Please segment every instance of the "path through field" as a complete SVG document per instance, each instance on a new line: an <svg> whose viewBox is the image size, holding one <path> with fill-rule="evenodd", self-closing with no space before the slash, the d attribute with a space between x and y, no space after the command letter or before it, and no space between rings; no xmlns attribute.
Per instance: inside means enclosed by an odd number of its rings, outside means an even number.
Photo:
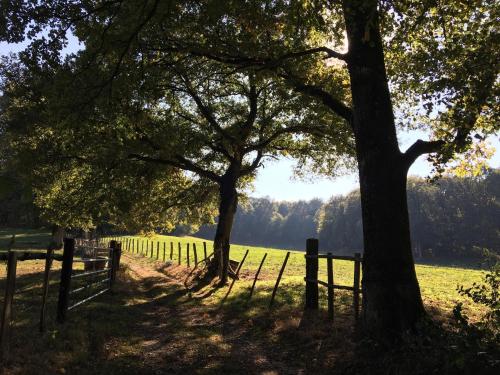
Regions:
<svg viewBox="0 0 500 375"><path fill-rule="evenodd" d="M181 281L182 271L173 276L168 276L168 271L175 273L176 267L167 267L171 270L154 269L149 261L126 254L123 260L127 270L123 278L119 293L130 293L130 303L140 306L142 319L129 328L129 336L138 337L133 349L134 369L140 362L143 371L150 373L172 373L283 374L317 373L330 367L339 352L327 350L335 343L329 332L308 329L300 325L300 313L287 314L285 318L277 313L267 314L257 317L248 317L243 314L234 315L226 309L204 305L199 295L188 296L185 288ZM127 343L113 340L106 346L110 349L106 356L111 360L123 356Z"/></svg>

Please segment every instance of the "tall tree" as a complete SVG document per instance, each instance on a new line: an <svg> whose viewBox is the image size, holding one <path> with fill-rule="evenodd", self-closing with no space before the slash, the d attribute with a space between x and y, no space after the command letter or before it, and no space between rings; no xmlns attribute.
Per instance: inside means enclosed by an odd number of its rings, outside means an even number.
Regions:
<svg viewBox="0 0 500 375"><path fill-rule="evenodd" d="M75 77L68 68L72 65L55 64L51 67L32 65L32 56L22 56L18 59L5 59L1 68L0 125L3 134L0 151L3 156L2 163L8 171L15 171L19 182L18 188L26 185L32 193L30 202L35 203L42 221L54 227L54 234L60 234L59 228L90 229L104 223L122 229L152 231L158 228L169 230L175 225L185 222L206 222L213 214L213 187L204 181L196 181L171 166L153 166L141 161L131 163L127 153L123 152L123 134L101 122L107 118L105 109L111 112L117 107L104 108L98 100L81 107L72 92ZM198 204L201 196L205 201L205 205Z"/></svg>
<svg viewBox="0 0 500 375"><path fill-rule="evenodd" d="M437 168L471 145L473 135L481 138L498 130L498 33L493 24L500 7L494 2L484 1L479 4L467 5L457 1L447 5L428 1L388 2L354 0L337 2L264 2L249 5L235 4L218 14L220 20L229 19L228 24L222 21L216 24L238 38L231 38L224 34L221 42L203 54L230 64L245 66L253 65L273 71L286 79L296 90L316 98L350 125L355 140L360 183L364 241L363 284L363 321L366 328L380 336L397 336L416 327L418 321L425 315L414 267L411 246L406 191L407 171L420 155L435 153L434 161ZM402 113L414 112L404 125L429 129L434 139L429 141L418 140L403 153L399 147L390 84L398 99L397 108ZM347 70L349 87L339 84L328 87L316 65L309 63L318 57L322 59L334 59L338 61L329 65L342 77L341 69ZM338 52L342 48L344 32L347 38L347 52ZM242 20L239 15L244 7L250 16ZM253 48L249 51L248 42L257 39ZM208 15L214 11L207 6Z"/></svg>
<svg viewBox="0 0 500 375"><path fill-rule="evenodd" d="M209 274L218 276L222 285L227 281L229 263L230 237L239 194L252 181L256 171L267 158L274 158L292 148L296 154L309 150L315 139L341 137L343 128L327 126L337 119L313 101L305 99L276 80L270 80L266 75L254 70L239 70L203 57L190 57L180 53L154 53L138 44L136 49L123 58L122 69L114 78L115 82L127 81L123 90L115 85L112 96L127 104L116 107L117 118L109 120L109 127L120 126L123 137L132 140L124 142L122 149L129 159L160 165L166 165L191 173L216 185L218 190L218 218L214 241L214 259L209 268ZM135 80L128 72L133 71L139 56L141 60L140 71ZM336 153L333 149L329 158L332 164ZM339 164L345 159L343 155L334 160ZM101 72L105 78L109 72Z"/></svg>
<svg viewBox="0 0 500 375"><path fill-rule="evenodd" d="M51 101L60 123L59 130L51 142L67 145L75 151L59 148L58 156L74 162L65 173L72 176L82 163L93 171L104 165L117 167L126 161L156 165L160 171L166 168L189 172L183 176L194 180L196 185L217 186L219 203L217 228L214 240L214 260L209 268L209 274L218 276L222 285L227 281L231 231L237 206L239 191L252 181L256 171L267 158L273 158L290 150L299 155L310 151L316 140L323 145L326 139L347 137L344 141L345 147L353 150L350 136L342 125L335 127L328 125L339 120L315 102L303 97L284 85L282 80L272 80L265 74L255 69L242 70L202 57L191 56L178 52L157 52L147 46L150 36L146 34L139 43L130 46L127 54L119 58L120 69L116 71L116 58L114 54L101 53L96 65L95 49L89 48L70 58L56 70L54 81L46 90L52 94ZM332 164L342 165L346 152L339 154L333 148L326 159ZM43 203L46 210L58 211L58 200L53 198ZM47 93L41 90L43 112L47 112ZM30 57L25 65L32 70L31 62L37 70L36 60ZM212 202L199 195L200 205ZM112 89L107 87L107 79L112 76ZM106 197L98 191L88 196ZM73 190L59 187L57 191L68 192ZM91 45L98 42L89 37L87 41ZM130 190L141 188L131 182ZM51 192L55 185L48 185ZM80 170L78 176L86 176ZM50 120L57 121L53 115Z"/></svg>
<svg viewBox="0 0 500 375"><path fill-rule="evenodd" d="M21 40L27 26L36 32L45 26L53 28L53 44L47 43L49 52L60 48L58 40L72 24L81 39L94 30L103 37L95 46L116 57L116 72L120 70L122 60L134 43L140 44L142 35L150 35L145 45L151 51L182 51L241 67L255 66L285 79L296 90L315 98L348 124L355 139L361 191L364 241L363 286L363 319L365 327L382 336L397 335L414 328L424 313L412 257L406 196L406 173L418 156L435 152L436 168L470 145L474 134L481 138L498 130L498 32L495 25L500 10L497 2L485 0L475 3L425 1L379 1L375 0L311 1L268 0L251 2L189 1L164 2L143 0L131 2L71 2L23 3L22 13L15 6L7 7L6 40ZM403 153L399 150L393 104L408 119L407 126L419 126L432 130L432 141L419 140ZM347 36L348 52L339 52ZM337 60L334 64L320 65L324 59Z"/></svg>

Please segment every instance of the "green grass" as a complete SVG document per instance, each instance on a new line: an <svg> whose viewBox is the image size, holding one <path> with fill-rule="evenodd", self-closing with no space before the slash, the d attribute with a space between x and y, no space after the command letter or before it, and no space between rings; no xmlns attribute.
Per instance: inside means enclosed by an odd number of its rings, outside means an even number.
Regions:
<svg viewBox="0 0 500 375"><path fill-rule="evenodd" d="M434 307L448 314L457 302L464 302L473 316L480 311L480 307L472 304L457 293L456 289L458 285L471 285L475 282L481 282L484 272L480 270L457 267L449 267L417 264L416 269L423 299L430 307ZM232 244L231 249L231 259L240 261L248 248L249 252L241 271L242 280L238 281L233 288L232 295L243 294L248 291L252 283L254 275L265 253L267 257L260 275L256 293L264 298L270 295L276 278L285 256L287 250ZM170 243L174 248L172 262L178 264L178 246L181 245L181 264L187 265L187 244L190 243L190 262L192 267L194 263L193 244L196 244L198 260L204 258L203 243L205 241L208 254L212 253L212 242L194 237L179 237L160 235L152 236L121 236L121 240L134 239L136 244L139 243L139 253L142 245L145 253L147 242L148 256L151 257L151 241L153 245L153 258L156 258L157 249L159 244L159 258L163 261L163 250L165 246L166 261L170 259ZM290 294L278 294L278 302L282 295L287 295L285 299L288 303L299 304L303 301L303 281L305 269L305 260L303 251L289 250L291 254L282 281L280 292L288 290ZM0 229L0 251L5 251L12 235L16 234L15 249L45 249L50 240L50 232L42 230L14 229ZM353 275L353 262L339 260L334 262L334 279L336 284L352 285ZM326 261L321 259L319 265L319 278L326 281Z"/></svg>
<svg viewBox="0 0 500 375"><path fill-rule="evenodd" d="M24 229L2 228L0 231L0 251L4 251L7 250L8 245L10 242L12 235L16 236L14 245L13 249L46 249L46 248L50 241L50 233L48 230L30 229Z"/></svg>
<svg viewBox="0 0 500 375"><path fill-rule="evenodd" d="M249 253L241 272L241 279L236 282L229 296L227 287L215 289L208 286L188 294L182 283L189 271L186 267L186 246L190 243L192 267L193 261L192 243L196 243L199 261L203 256L203 240L192 237L176 237L156 235L152 237L127 236L119 238L154 242L153 258L148 244L148 256L125 254L115 293L103 295L94 301L71 312L64 327L55 323L55 309L57 301L60 262L54 262L49 295L47 331L43 336L37 332L44 261L18 261L10 360L6 362L9 374L44 374L67 373L90 374L185 373L230 374L242 372L242 363L249 374L257 368L259 373L299 373L310 366L310 373L342 373L342 363L352 366L353 344L352 294L337 290L335 299L336 319L334 323L322 318L304 330L297 329L303 323L304 280L305 259L302 251L292 251L273 309L268 309L271 292L286 253L282 250L247 246L231 245L231 258L240 261L247 248ZM421 265L416 267L425 303L433 315L448 316L455 303L463 300L455 290L458 284L469 285L480 280L483 272L471 269ZM42 250L50 241L50 233L42 231L17 231L19 238L18 246ZM351 286L353 273L353 262L335 261L335 282ZM268 256L252 299L247 298L254 274L265 252ZM12 231L2 230L0 234L0 250L4 250ZM165 244L167 263L170 257L170 241L174 246L172 265L163 263L163 244ZM467 302L469 316L479 316L481 308ZM0 291L5 289L5 267L0 267ZM326 288L320 288L322 307L326 308ZM326 263L320 260L320 278L325 279ZM174 266L178 263L178 243L182 250L181 267ZM205 241L210 254L212 242ZM158 243L160 260L155 260Z"/></svg>
<svg viewBox="0 0 500 375"><path fill-rule="evenodd" d="M424 265L416 265L416 270L424 302L433 310L438 313L450 314L456 303L463 302L466 307L466 311L474 317L479 315L482 311L480 306L473 304L457 293L456 289L458 285L471 285L475 282L480 282L485 272L480 270L455 267ZM250 288L253 281L253 277L265 253L268 254L259 278L256 289L258 297L264 299L269 297L286 254L286 250L232 244L231 249L231 258L238 261L242 259L245 252L248 248L249 252L241 271L242 279L236 282L231 295L245 295ZM177 264L179 259L177 246L181 245L181 264L187 265L187 244L190 244L190 251L191 267L194 263L193 244L196 245L199 260L203 258L203 242L205 242L209 255L212 251L212 242L194 237L179 237L160 235L148 236L121 236L122 240L133 239L140 244L139 251L144 242L144 253L148 242L148 257L151 257L151 241L153 245L153 258L156 258L156 250L159 243L159 258L163 261L163 246L166 250L166 260L170 260L170 242L174 248L172 261ZM304 251L289 250L291 254L286 267L277 298L277 302L299 305L303 302L305 267ZM334 280L336 284L347 285L353 285L353 262L340 260L334 260ZM319 265L319 278L326 281L326 259L321 259ZM213 303L224 297L224 291L219 291L206 303ZM349 299L349 294L338 292L339 298ZM322 297L322 303L326 303L326 299ZM319 288L323 293L325 288ZM238 302L236 297L233 302Z"/></svg>

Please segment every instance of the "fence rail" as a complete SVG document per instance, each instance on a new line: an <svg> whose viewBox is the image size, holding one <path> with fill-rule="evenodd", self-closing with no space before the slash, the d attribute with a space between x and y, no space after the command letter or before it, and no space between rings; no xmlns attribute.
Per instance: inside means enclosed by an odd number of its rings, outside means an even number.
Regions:
<svg viewBox="0 0 500 375"><path fill-rule="evenodd" d="M90 246L84 241L75 241L75 239L65 238L64 243L63 261L61 273L57 313L57 322L64 323L67 316L67 312L92 300L106 292L112 290L120 260L121 252L121 243L114 240L110 241L109 248L102 247L100 241L96 241L96 246ZM73 273L73 263L85 263L85 272ZM70 303L70 297L78 295L87 290L93 293ZM84 281L85 285L72 289L72 280L76 279ZM75 250L80 250L82 259L74 259L75 254ZM99 256L99 253L106 251L109 255L106 257ZM103 279L96 280L95 276L105 275L108 276ZM103 269L94 270L96 267L104 263ZM89 270L86 268L89 264L93 269ZM104 287L105 288L95 290L96 287ZM78 247L75 243L79 243Z"/></svg>
<svg viewBox="0 0 500 375"><path fill-rule="evenodd" d="M318 239L307 239L305 259L306 259L306 276L304 279L306 283L306 293L305 309L319 310L319 293L318 286L327 287L328 315L332 321L334 318L334 293L335 289L353 291L353 307L355 319L358 320L359 314L359 303L361 291L360 288L360 273L362 258L360 253L355 253L355 256L335 255L331 253L321 254L318 252L319 244ZM333 260L345 260L354 262L354 268L353 285L339 285L334 283ZM318 279L318 259L327 259L327 282Z"/></svg>

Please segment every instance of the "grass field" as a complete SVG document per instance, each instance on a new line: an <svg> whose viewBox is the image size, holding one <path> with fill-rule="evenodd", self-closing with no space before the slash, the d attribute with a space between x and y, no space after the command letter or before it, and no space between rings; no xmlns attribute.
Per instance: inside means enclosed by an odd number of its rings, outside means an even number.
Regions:
<svg viewBox="0 0 500 375"><path fill-rule="evenodd" d="M456 289L458 285L466 286L481 281L484 271L466 268L423 265L416 264L416 269L423 299L426 304L433 312L441 314L449 314L456 303L463 302L468 312L473 317L481 313L480 307L473 304L457 293ZM241 270L241 280L237 281L231 293L232 296L244 295L250 289L254 275L265 253L267 257L259 277L256 289L257 294L263 299L270 294L286 254L286 250L238 245L231 245L231 258L238 261L242 259L245 252L248 248L249 253ZM203 258L203 242L205 242L208 254L212 253L212 242L194 237L179 237L160 235L151 236L121 236L122 241L133 239L135 246L135 252L144 253L148 252L148 258L156 258L157 250L162 261L164 248L166 260L170 260L171 243L173 247L173 255L172 262L177 265L179 260L178 246L181 245L181 265L187 265L187 244L190 243L190 263L193 268L194 258L193 244L196 244L198 260ZM299 305L303 302L305 263L304 252L295 250L289 250L291 254L283 276L277 301ZM37 230L19 230L5 229L0 231L0 251L5 248L12 234L16 234L15 249L43 248L49 242L49 233ZM336 284L352 285L353 279L353 262L340 260L335 260L334 265L334 279ZM326 281L326 260L321 259L319 266L319 275L321 279ZM223 291L219 291L212 298L223 298ZM339 298L347 298L345 293L339 292ZM321 298L322 303L326 303L325 298ZM213 303L214 299L207 302ZM319 289L324 292L323 288Z"/></svg>
<svg viewBox="0 0 500 375"><path fill-rule="evenodd" d="M228 287L216 289L207 286L188 292L183 283L191 271L185 267L187 243L191 245L191 266L193 262L192 244L196 242L199 261L203 256L203 240L191 237L156 236L150 237L121 237L122 241L133 238L141 243L149 240L148 257L125 251L122 257L122 267L115 292L98 298L93 302L72 312L65 326L56 325L55 319L60 263L54 262L49 296L47 333L41 335L37 331L44 261L28 261L18 262L10 359L4 363L4 374L74 374L200 373L215 374L255 373L283 374L294 373L344 373L344 367L352 367L355 354L351 293L338 291L335 298L336 320L333 324L325 319L324 311L320 313L321 319L310 321L302 312L304 293L304 253L292 250L273 309L268 308L271 292L286 252L282 250L235 245L231 246L231 259L240 260L247 248L250 252L240 274L240 278L227 297ZM426 306L433 316L445 321L456 302L463 301L471 317L481 315L479 307L463 300L455 290L457 285L468 285L481 280L482 271L458 268L417 265L418 276ZM42 249L48 242L50 233L38 231L17 231L16 248ZM335 281L349 286L352 282L353 262L335 261ZM268 256L252 299L247 298L254 274L265 252ZM4 250L13 231L4 229L0 234L0 250ZM5 287L5 267L0 267L0 291ZM391 363L395 373L406 373L408 366L398 370L399 363ZM326 264L320 262L321 278L325 278ZM182 250L181 266L178 266L178 243ZM326 304L324 288L320 288L323 308ZM170 242L174 245L173 258L170 262ZM381 368L385 371L386 362L380 361ZM163 243L167 260L163 261ZM209 254L211 243L206 241ZM155 259L159 245L159 259ZM151 240L154 250L151 258Z"/></svg>
<svg viewBox="0 0 500 375"><path fill-rule="evenodd" d="M456 303L463 302L468 312L474 316L481 312L480 307L472 304L456 292L457 285L470 285L474 282L480 282L484 274L482 270L453 267L422 265L417 264L416 269L424 301L431 310L437 313L449 314ZM232 292L235 294L242 293L250 288L253 281L253 277L265 253L267 253L267 257L257 284L257 288L261 294L270 294L286 254L286 250L238 245L231 245L231 259L240 261L248 248L249 252L241 271L242 280L236 283ZM139 251L149 241L149 250L153 242L153 257L156 258L156 252L159 243L159 257L163 261L163 249L165 245L167 260L170 260L170 242L174 245L173 262L178 264L178 244L181 244L181 264L187 264L186 253L187 244L190 243L190 250L191 266L193 262L193 244L196 244L199 260L203 253L203 240L207 245L208 253L211 252L212 242L193 237L178 237L159 235L149 237L131 236L123 236L122 239L134 239L134 243L139 243ZM303 302L305 267L304 251L290 250L291 254L284 273L280 291L287 291L285 294L287 303L299 304ZM353 262L340 260L335 260L334 265L334 277L335 283L346 285L353 285ZM326 260L321 258L319 266L320 279L326 281ZM345 297L345 292L339 294ZM326 303L324 297L322 301Z"/></svg>

